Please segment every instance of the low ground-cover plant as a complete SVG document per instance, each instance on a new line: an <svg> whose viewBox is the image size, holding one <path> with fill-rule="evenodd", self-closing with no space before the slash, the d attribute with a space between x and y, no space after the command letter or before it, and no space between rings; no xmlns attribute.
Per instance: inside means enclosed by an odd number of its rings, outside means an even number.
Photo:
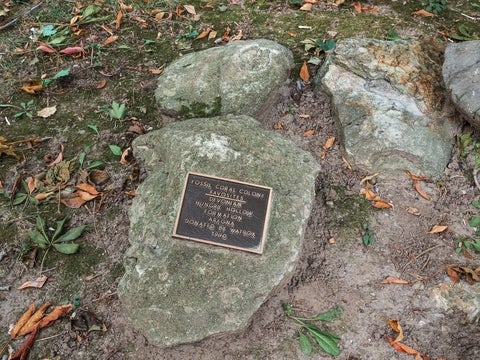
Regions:
<svg viewBox="0 0 480 360"><path fill-rule="evenodd" d="M72 242L81 236L86 226L84 225L72 228L64 232L65 221L70 220L68 216L58 221L55 229L52 235L47 234L49 230L45 221L42 217L37 216L35 229L29 232L28 235L33 242L40 248L44 250L44 251L40 266L43 270L43 265L46 257L50 249L54 248L57 251L63 254L75 254L78 250L79 246L80 245Z"/></svg>
<svg viewBox="0 0 480 360"><path fill-rule="evenodd" d="M340 319L344 309L340 306L336 306L328 310L313 317L303 318L294 315L290 304L284 304L284 312L287 317L292 320L300 327L299 338L299 345L301 350L307 355L312 355L313 349L312 340L319 345L322 350L331 355L336 356L340 354L340 350L338 345L340 338L326 331L321 330L315 325L311 323L314 321L322 321L331 322Z"/></svg>

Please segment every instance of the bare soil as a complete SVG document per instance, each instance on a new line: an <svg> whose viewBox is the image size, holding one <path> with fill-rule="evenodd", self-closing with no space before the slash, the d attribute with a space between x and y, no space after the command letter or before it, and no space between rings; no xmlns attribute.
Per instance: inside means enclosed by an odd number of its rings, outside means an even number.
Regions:
<svg viewBox="0 0 480 360"><path fill-rule="evenodd" d="M140 332L132 328L124 315L115 290L123 272L123 255L128 247L128 213L131 197L125 193L135 188L145 176L143 169L134 161L125 167L108 158L106 169L112 177L100 190L108 194L101 200L97 199L76 210L69 225L90 224L81 241L79 254L67 256L52 252L47 258L43 273L50 278L42 289L15 290L19 285L40 275L39 254L27 246L27 231L31 230L37 215L51 219L72 213L61 206L58 216L51 217L57 210L57 204L35 207L24 204L13 208L7 200L1 205L0 260L0 349L5 355L9 346L17 349L24 339L9 341L7 331L31 302L39 304L49 300L57 304L69 302L76 296L81 300L76 314L82 314L83 323L64 319L41 331L30 355L31 359L306 359L331 359L318 348L310 358L298 348L298 329L283 313L283 304L290 303L298 315L311 316L340 304L344 310L341 320L317 325L341 337L341 353L338 359L410 359L414 356L397 352L385 339L396 336L387 323L387 319L398 319L404 329L405 343L431 359L466 360L480 358L478 317L454 307L446 308L435 298L435 289L453 286L446 274L446 264L458 264L475 268L479 266L480 254L473 252L455 253L458 238L473 235L467 222L476 210L470 203L480 195L472 174L473 165L470 157L462 158L459 147L455 146L450 163L442 176L421 185L432 200L423 199L413 188L407 174L377 174L372 182L378 195L394 204L394 209L375 209L359 194L362 187L361 180L371 174L350 164L342 157L341 136L333 118L328 97L307 87L298 90L295 75L292 81L281 90L279 99L260 118L265 127L281 134L312 154L322 167L316 183L317 194L306 232L302 255L292 279L270 297L252 318L251 323L244 332L212 337L197 343L161 349L150 344ZM34 147L35 158L27 147L22 148L23 161L13 163L0 158L0 178L5 189L10 189L20 174L35 174L45 168L44 155L57 155L60 143L68 143L71 134L83 136L83 131L72 123L64 128L58 127L55 136ZM136 134L121 130L131 125L128 120L101 132L92 151L101 154L99 148L115 143L129 144ZM79 61L72 81L61 85L61 89L68 91L93 88L101 77L96 71ZM155 76L137 68L132 70L136 83L119 79L117 87L131 86L136 97L153 97ZM366 224L373 230L375 242L367 246L363 245L361 231ZM407 280L409 284L381 284L388 275ZM448 231L436 234L426 233L435 225L449 225ZM145 130L161 126L161 121L142 119ZM452 120L469 130L463 119L452 110ZM336 137L334 145L324 153L322 149L328 138ZM42 122L32 121L32 134L41 132ZM245 33L254 32L251 24L244 22ZM78 147L66 154L71 157L82 150ZM135 99L128 95L128 105L134 107ZM48 100L56 99L60 95L49 93ZM92 112L89 99L83 104ZM314 129L314 135L304 136L305 132ZM63 102L60 107L68 108L69 102ZM414 29L405 29L405 33L415 33ZM462 279L459 287L468 286ZM113 98L104 98L109 104Z"/></svg>

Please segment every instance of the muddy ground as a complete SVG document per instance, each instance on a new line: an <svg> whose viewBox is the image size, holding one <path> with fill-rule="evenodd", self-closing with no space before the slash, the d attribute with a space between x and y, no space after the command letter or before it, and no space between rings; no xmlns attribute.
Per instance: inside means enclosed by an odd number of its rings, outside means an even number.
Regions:
<svg viewBox="0 0 480 360"><path fill-rule="evenodd" d="M331 323L318 323L318 327L340 336L341 359L410 359L414 356L398 353L385 339L396 336L387 323L387 319L398 319L404 330L405 343L432 359L474 359L480 357L478 317L455 308L445 308L434 298L435 289L452 285L446 273L446 264L458 264L475 268L479 266L480 254L473 251L456 253L459 238L473 236L474 230L468 226L469 219L479 211L470 203L479 197L473 173L476 148L467 153L455 143L451 161L443 175L421 184L431 200L421 197L406 174L378 174L372 182L377 193L394 205L394 209L375 209L359 194L362 187L361 180L372 174L357 168L342 156L340 134L332 116L328 97L305 86L297 93L296 74L281 92L279 100L260 117L264 126L285 136L316 157L322 168L316 184L317 195L306 232L303 252L292 279L270 297L252 318L250 326L242 333L217 336L195 343L163 349L153 346L126 321L115 289L123 273L123 255L128 246L128 213L132 192L145 176L142 166L133 159L126 165L121 165L116 157L103 151L110 144L118 144L125 149L139 131L127 131L136 120L144 132L162 126L161 116L155 106L139 99L152 98L156 75L144 69L162 65L146 61L132 69L127 60L118 58L99 70L91 65L91 58L71 60L72 76L35 99L44 106L57 101L60 113L70 114L71 120L14 118L8 108L0 108L2 114L0 135L14 141L36 136L44 138L42 142L25 142L15 147L18 159L3 154L0 160L0 176L5 196L1 203L0 260L0 349L5 355L9 347L17 349L23 340L9 341L8 330L31 303L50 301L55 305L79 299L77 314L83 314L84 322L64 319L41 331L30 355L32 359L324 359L331 358L317 348L311 357L304 355L298 347L298 329L283 313L283 304L290 303L297 314L309 317L339 304L344 310L342 319ZM37 206L27 202L12 206L10 192L20 180L45 170L48 163L58 155L61 143L65 145L65 159L79 155L87 141L95 142L86 159L102 158L110 178L96 187L104 194L78 209L70 209L58 204L55 198ZM89 225L79 242L81 246L78 254L66 256L52 251L40 270L41 251L36 252L27 236L39 214L51 224L66 215L72 216L69 226ZM31 66L10 72L6 80L12 87L2 93L1 102L15 104L28 98L17 89L32 73ZM85 126L101 117L106 118L103 106L116 99L126 102L129 112L125 120L106 119L111 128L102 125L97 135ZM39 276L41 272L49 277L42 289L15 290L18 286ZM464 120L445 103L461 134L470 131ZM361 231L366 227L371 229L375 242L367 246L363 245ZM95 88L106 73L112 88L102 93ZM388 275L403 279L409 284L381 284ZM251 22L236 23L255 38L255 29ZM448 225L448 231L434 234L426 233L435 225ZM322 148L329 137L336 137L334 145L323 154ZM383 11L398 20L400 16L381 1ZM273 7L281 13L293 12L284 4ZM418 27L401 29L405 33L419 33ZM82 173L74 171L71 182L77 182ZM113 89L125 90L121 98ZM310 136L303 135L312 128L316 132ZM11 49L4 43L3 56ZM459 286L469 286L462 279ZM58 70L51 61L49 67ZM72 99L63 94L75 94ZM301 50L295 48L297 58Z"/></svg>

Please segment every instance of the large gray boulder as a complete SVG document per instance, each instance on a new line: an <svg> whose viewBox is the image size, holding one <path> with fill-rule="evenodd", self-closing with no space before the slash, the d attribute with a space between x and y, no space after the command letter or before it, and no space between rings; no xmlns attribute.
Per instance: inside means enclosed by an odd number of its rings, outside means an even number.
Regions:
<svg viewBox="0 0 480 360"><path fill-rule="evenodd" d="M319 166L311 156L280 135L262 128L257 121L247 116L229 116L195 119L174 123L136 139L133 144L134 154L143 159L149 172L147 179L140 185L130 211L130 238L131 246L126 255L126 272L118 287L118 293L130 322L154 344L165 346L196 341L213 334L241 330L246 327L251 316L267 298L272 291L289 280L301 252L304 231L315 194L314 185ZM262 255L254 254L186 240L171 238L185 177L188 171L192 171L272 187L273 195L270 222Z"/></svg>
<svg viewBox="0 0 480 360"><path fill-rule="evenodd" d="M450 159L455 128L440 111L439 104L442 97L441 78L439 72L440 66L429 59L421 45L415 42L399 41L395 42L366 39L346 39L338 42L335 50L331 53L315 78L315 83L332 97L333 112L339 126L346 154L350 161L370 171L394 172L406 169L430 176L440 175Z"/></svg>
<svg viewBox="0 0 480 360"><path fill-rule="evenodd" d="M458 43L449 43L446 48L445 53L445 58L443 66L443 77L447 90L449 90L452 101L458 109L475 128L480 129L480 40L469 41Z"/></svg>
<svg viewBox="0 0 480 360"><path fill-rule="evenodd" d="M270 40L258 39L260 40L237 41L227 45L213 48L186 55L169 65L158 79L155 95L159 107L167 113L176 112L184 118L209 117L222 114L255 115L275 99L277 88L285 82L294 64L291 51L279 44Z"/></svg>

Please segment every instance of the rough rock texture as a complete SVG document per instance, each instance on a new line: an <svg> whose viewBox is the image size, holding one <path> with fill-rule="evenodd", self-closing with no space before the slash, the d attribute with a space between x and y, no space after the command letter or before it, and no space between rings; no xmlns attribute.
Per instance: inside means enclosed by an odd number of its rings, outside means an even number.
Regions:
<svg viewBox="0 0 480 360"><path fill-rule="evenodd" d="M465 115L467 119L475 128L480 129L480 40L469 41L458 43L449 43L446 48L445 53L445 60L443 66L443 77L446 88L450 91L452 100L461 113Z"/></svg>
<svg viewBox="0 0 480 360"><path fill-rule="evenodd" d="M159 107L169 113L176 112L185 118L202 117L209 117L222 114L255 115L275 97L277 87L285 82L293 65L293 56L290 50L275 42L269 40L259 39L260 40L237 41L222 47L217 47L186 55L168 66L158 80L155 96Z"/></svg>
<svg viewBox="0 0 480 360"><path fill-rule="evenodd" d="M394 42L365 39L347 39L338 42L334 51L329 57L315 79L315 83L331 95L334 114L338 122L346 153L350 161L371 171L402 170L406 168L431 176L438 175L442 172L450 159L454 127L438 109L441 98L441 79L438 72L439 66L426 55L426 51L420 44L401 41Z"/></svg>
<svg viewBox="0 0 480 360"><path fill-rule="evenodd" d="M205 119L194 119L173 123L162 129L137 138L133 145L135 155L141 157L151 173L139 188L130 212L131 229L130 236L131 248L127 251L126 272L118 288L118 293L128 317L134 326L143 332L150 342L163 346L196 341L216 333L243 329L252 315L275 288L290 278L301 251L304 232L314 196L314 182L320 167L310 155L279 135L264 129L252 117L230 115ZM188 170L273 187L273 196L270 223L263 254L257 255L171 237L185 177Z"/></svg>

